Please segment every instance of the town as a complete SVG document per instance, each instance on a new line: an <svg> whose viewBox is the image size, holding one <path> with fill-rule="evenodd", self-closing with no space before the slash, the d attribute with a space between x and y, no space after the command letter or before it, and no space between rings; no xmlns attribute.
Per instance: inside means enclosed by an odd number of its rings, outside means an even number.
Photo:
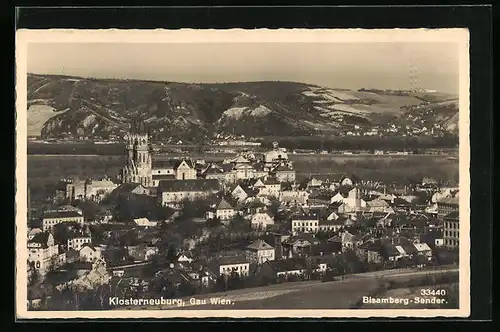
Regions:
<svg viewBox="0 0 500 332"><path fill-rule="evenodd" d="M458 263L459 231L459 184L439 183L429 174L418 183L404 186L365 180L354 174L325 173L299 179L286 150L277 143L263 153L247 151L225 160L194 159L188 154L174 157L155 152L153 140L145 122L136 118L124 138L126 145L126 162L119 175L94 179L62 178L52 196L47 198L47 208L33 207L28 191L28 232L27 237L28 305L31 310L92 310L111 309L108 298L145 297L179 298L282 283L316 280L328 282L356 273L413 267L420 268Z"/></svg>

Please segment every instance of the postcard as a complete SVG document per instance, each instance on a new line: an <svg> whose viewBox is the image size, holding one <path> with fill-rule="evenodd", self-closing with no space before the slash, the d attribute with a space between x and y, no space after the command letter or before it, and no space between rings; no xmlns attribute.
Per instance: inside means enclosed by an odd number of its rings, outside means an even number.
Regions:
<svg viewBox="0 0 500 332"><path fill-rule="evenodd" d="M470 313L469 34L467 29L370 29L88 30L17 30L16 37L16 318L268 318L467 317Z"/></svg>

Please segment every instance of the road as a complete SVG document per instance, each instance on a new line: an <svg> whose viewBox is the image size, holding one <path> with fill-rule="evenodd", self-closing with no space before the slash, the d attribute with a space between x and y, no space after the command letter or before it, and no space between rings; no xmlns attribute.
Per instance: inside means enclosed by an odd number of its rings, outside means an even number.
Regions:
<svg viewBox="0 0 500 332"><path fill-rule="evenodd" d="M458 267L447 267L434 270L430 269L423 270L413 269L390 270L348 275L343 279L330 282L311 281L286 283L268 286L230 291L221 293L196 295L192 297L183 298L183 306L176 305L129 307L125 309L160 309L164 310L173 309L195 310L262 309L350 309L357 300L378 288L381 280L387 280L403 281L411 279L417 276L422 276L431 274L458 273ZM228 305L215 305L210 303L210 299L222 298L231 303ZM189 303L192 298L199 301L206 301L206 303Z"/></svg>

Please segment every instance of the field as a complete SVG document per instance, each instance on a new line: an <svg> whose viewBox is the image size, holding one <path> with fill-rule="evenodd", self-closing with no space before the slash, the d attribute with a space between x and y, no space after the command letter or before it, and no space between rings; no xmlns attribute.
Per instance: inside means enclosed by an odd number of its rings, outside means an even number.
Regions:
<svg viewBox="0 0 500 332"><path fill-rule="evenodd" d="M198 295L195 299L221 298L231 301L231 306L210 304L208 300L206 304L200 304L189 305L189 298L184 299L187 305L181 308L177 306L164 306L160 309L207 309L211 310L238 309L353 309L360 298L371 294L379 288L381 280L373 274L384 275L383 279L386 281L390 280L400 282L405 282L409 280L423 279L427 272L421 271L408 271L400 273L393 271L386 271L346 276L343 281L338 277L336 281L326 282L315 281L301 282L293 282L260 287L235 290L222 293ZM158 309L158 307L133 307L129 309ZM444 275L455 274L456 272L446 271ZM420 305L421 309L432 307L425 305Z"/></svg>

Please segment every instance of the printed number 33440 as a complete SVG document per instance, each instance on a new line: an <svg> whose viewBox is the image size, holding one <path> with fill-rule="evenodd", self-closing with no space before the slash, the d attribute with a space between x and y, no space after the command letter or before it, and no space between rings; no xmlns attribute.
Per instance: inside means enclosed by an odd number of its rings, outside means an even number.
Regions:
<svg viewBox="0 0 500 332"><path fill-rule="evenodd" d="M442 296L446 295L446 290L442 289L435 290L433 289L421 289L420 294L422 296Z"/></svg>

